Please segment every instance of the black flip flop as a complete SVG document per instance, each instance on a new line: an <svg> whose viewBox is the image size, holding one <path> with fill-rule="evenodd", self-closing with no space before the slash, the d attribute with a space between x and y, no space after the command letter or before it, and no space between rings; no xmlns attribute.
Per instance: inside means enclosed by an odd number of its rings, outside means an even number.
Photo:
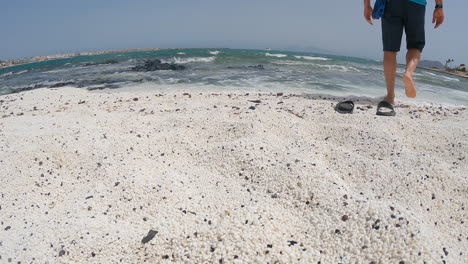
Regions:
<svg viewBox="0 0 468 264"><path fill-rule="evenodd" d="M383 116L395 116L396 114L396 112L394 110L393 106L389 103L385 101L381 101L378 105L376 115Z"/></svg>
<svg viewBox="0 0 468 264"><path fill-rule="evenodd" d="M354 109L354 103L351 101L342 101L344 102L340 102L336 105L335 110L336 111L339 113L344 114L352 114Z"/></svg>

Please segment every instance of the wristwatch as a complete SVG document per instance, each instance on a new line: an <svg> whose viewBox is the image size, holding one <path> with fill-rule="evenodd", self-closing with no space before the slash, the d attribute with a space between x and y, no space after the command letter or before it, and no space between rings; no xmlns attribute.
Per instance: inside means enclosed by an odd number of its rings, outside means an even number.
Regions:
<svg viewBox="0 0 468 264"><path fill-rule="evenodd" d="M435 5L436 10L438 8L443 8L443 5Z"/></svg>

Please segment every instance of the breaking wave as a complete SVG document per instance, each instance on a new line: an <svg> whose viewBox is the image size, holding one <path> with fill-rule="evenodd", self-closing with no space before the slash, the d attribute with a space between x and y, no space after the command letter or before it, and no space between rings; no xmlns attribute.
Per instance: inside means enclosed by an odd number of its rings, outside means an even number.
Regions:
<svg viewBox="0 0 468 264"><path fill-rule="evenodd" d="M24 71L12 72L8 72L0 75L0 78L8 77L14 75L19 75L25 73L29 72L27 71L29 70L22 70Z"/></svg>
<svg viewBox="0 0 468 264"><path fill-rule="evenodd" d="M361 72L360 70L356 68L351 66L339 65L323 65L317 64L317 66L323 68L334 71L347 72Z"/></svg>
<svg viewBox="0 0 468 264"><path fill-rule="evenodd" d="M314 65L314 63L301 61L284 60L273 60L272 62L273 64L286 65Z"/></svg>
<svg viewBox="0 0 468 264"><path fill-rule="evenodd" d="M300 59L310 60L323 61L327 61L331 59L320 57L304 56L294 56L295 58Z"/></svg>
<svg viewBox="0 0 468 264"><path fill-rule="evenodd" d="M169 62L180 64L195 63L207 63L215 61L216 57L199 57L183 58L173 57Z"/></svg>
<svg viewBox="0 0 468 264"><path fill-rule="evenodd" d="M265 55L270 57L274 57L281 58L286 57L289 55L283 54L275 54L267 53Z"/></svg>

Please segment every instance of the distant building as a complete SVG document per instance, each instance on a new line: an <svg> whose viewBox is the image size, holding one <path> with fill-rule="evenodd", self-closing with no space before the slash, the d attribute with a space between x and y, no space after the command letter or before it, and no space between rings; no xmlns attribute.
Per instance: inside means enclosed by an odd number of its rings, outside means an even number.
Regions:
<svg viewBox="0 0 468 264"><path fill-rule="evenodd" d="M457 70L466 72L466 68L465 64L461 64L458 68Z"/></svg>

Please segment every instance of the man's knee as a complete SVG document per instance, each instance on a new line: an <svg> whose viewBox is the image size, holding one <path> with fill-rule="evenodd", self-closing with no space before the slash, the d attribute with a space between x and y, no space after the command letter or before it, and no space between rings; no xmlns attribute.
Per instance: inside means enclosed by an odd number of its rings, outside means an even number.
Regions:
<svg viewBox="0 0 468 264"><path fill-rule="evenodd" d="M398 51L384 51L384 55L386 56L389 56L394 57L392 56L396 57L398 53Z"/></svg>

